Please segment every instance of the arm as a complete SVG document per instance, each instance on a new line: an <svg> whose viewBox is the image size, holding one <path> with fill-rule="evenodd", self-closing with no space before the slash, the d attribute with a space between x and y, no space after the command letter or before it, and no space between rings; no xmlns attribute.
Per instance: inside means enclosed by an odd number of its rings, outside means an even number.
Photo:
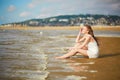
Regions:
<svg viewBox="0 0 120 80"><path fill-rule="evenodd" d="M75 42L78 43L80 39L81 31L83 29L80 29L79 34L78 34Z"/></svg>
<svg viewBox="0 0 120 80"><path fill-rule="evenodd" d="M76 43L79 43L85 40L85 37L79 38L81 37L77 36L76 41Z"/></svg>
<svg viewBox="0 0 120 80"><path fill-rule="evenodd" d="M79 48L83 48L86 44L87 45L90 40L91 37L90 36L86 36L86 38L84 42L83 41L82 46L81 44Z"/></svg>
<svg viewBox="0 0 120 80"><path fill-rule="evenodd" d="M83 37L78 41L80 42L85 40L85 37Z"/></svg>
<svg viewBox="0 0 120 80"><path fill-rule="evenodd" d="M75 42L78 43L80 38L81 33L79 31L79 34L78 34Z"/></svg>

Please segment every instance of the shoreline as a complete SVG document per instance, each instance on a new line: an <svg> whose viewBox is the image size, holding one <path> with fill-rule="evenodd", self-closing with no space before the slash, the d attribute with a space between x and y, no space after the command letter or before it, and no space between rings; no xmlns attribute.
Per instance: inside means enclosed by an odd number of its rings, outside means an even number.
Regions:
<svg viewBox="0 0 120 80"><path fill-rule="evenodd" d="M12 26L8 27L6 26L4 27L0 27L0 31L1 29L4 30L8 29L13 30L80 30L78 29L82 26L41 26L37 27L33 26L34 27L24 26L26 27L20 26ZM115 31L120 31L120 26L92 26L93 30L102 30Z"/></svg>

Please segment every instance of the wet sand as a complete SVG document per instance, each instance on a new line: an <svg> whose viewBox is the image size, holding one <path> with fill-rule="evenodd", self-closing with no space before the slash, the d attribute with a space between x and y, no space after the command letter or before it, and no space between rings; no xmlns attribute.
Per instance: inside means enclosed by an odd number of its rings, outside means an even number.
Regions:
<svg viewBox="0 0 120 80"><path fill-rule="evenodd" d="M62 63L60 64L64 65L62 64L66 65L65 67L69 69L70 67L70 70L72 69L73 71L64 71L62 70L66 70L61 66L53 67L49 67L48 65L48 70L50 70L51 71L47 79L48 80L57 80L57 78L61 80L62 80L61 77L64 77L63 80L119 80L120 78L120 60L119 62L120 56L120 46L119 41L120 43L120 37L97 37L99 41L100 47L99 45L100 49L100 57L96 59L92 59L82 58L78 56L74 57L70 59L65 59L58 61L58 63L62 61ZM73 38L75 37L71 37L69 38ZM55 71L58 70L60 71ZM55 64L54 62L53 64Z"/></svg>
<svg viewBox="0 0 120 80"><path fill-rule="evenodd" d="M96 59L92 59L84 58L83 56L79 55L73 56L72 58L68 59L58 60L60 59L55 59L54 57L62 55L68 52L65 47L71 47L74 43L74 41L76 37L77 32L76 32L78 28L73 29L73 27L63 29L65 28L60 28L52 27L52 30L49 26L50 29L44 28L35 29L28 28L30 29L24 29L19 28L17 32L17 28L10 30L7 27L5 31L1 31L1 44L0 48L1 48L0 54L0 58L1 62L0 63L3 66L0 66L0 71L1 71L0 75L0 79L9 80L26 80L30 79L31 80L35 79L37 80L42 79L39 77L45 77L47 76L46 80L119 80L120 78L120 60L119 62L120 56L120 43L119 45L120 40L119 31L120 27L112 28L104 28L95 29L97 28L94 29L99 31L101 32L96 32L98 40L100 45L100 57ZM100 34L105 32L109 32L104 34L103 35L111 33L110 30L118 36L114 36L110 34L112 36L98 36ZM43 56L40 55L43 53L48 56L47 57L47 61ZM39 68L41 67L45 68L45 71L43 69L43 72ZM46 72L46 70L48 75L43 75L43 73ZM5 63L1 61L8 61L8 62ZM12 61L14 62L15 61L17 63L11 63ZM43 67L44 63L45 63L45 67ZM40 48L41 49L43 50L41 52ZM0 29L4 29L6 28L2 28ZM65 31L68 30L70 31ZM22 54L17 54L20 53ZM16 69L17 66L17 71ZM6 74L3 73L5 72Z"/></svg>

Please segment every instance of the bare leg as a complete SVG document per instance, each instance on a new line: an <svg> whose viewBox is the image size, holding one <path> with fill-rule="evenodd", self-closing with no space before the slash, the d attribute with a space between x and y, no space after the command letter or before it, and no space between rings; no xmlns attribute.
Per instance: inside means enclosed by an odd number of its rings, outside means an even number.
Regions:
<svg viewBox="0 0 120 80"><path fill-rule="evenodd" d="M78 53L88 57L87 50L88 49L77 49L75 50L79 52Z"/></svg>
<svg viewBox="0 0 120 80"><path fill-rule="evenodd" d="M73 46L75 47L70 47L69 50L75 49L76 48L80 48L78 47L82 44L81 43L77 43Z"/></svg>
<svg viewBox="0 0 120 80"><path fill-rule="evenodd" d="M80 49L76 48L78 49L73 49L68 53L62 56L58 57L55 57L59 59L64 59L72 56L78 53L79 53L85 56L89 56L87 54L87 50L81 49Z"/></svg>
<svg viewBox="0 0 120 80"><path fill-rule="evenodd" d="M62 59L69 58L71 56L75 55L77 53L76 50L72 49L70 52L62 56L58 57L55 58Z"/></svg>

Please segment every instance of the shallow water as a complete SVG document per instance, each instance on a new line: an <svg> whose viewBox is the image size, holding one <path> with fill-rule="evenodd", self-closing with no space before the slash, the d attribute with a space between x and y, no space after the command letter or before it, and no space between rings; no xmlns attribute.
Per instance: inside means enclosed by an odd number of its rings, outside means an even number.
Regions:
<svg viewBox="0 0 120 80"><path fill-rule="evenodd" d="M62 55L68 52L65 48L70 47L74 45L75 36L77 35L78 31L76 30L31 30L0 30L0 80L47 80L45 79L50 80L96 80L96 74L98 74L100 73L98 68L95 67L95 66L99 60L101 61L101 59L96 60L97 59L88 59L82 57L84 56L74 56L70 59L60 60L58 60L53 57ZM98 36L99 36L120 37L120 32L112 31L95 31L95 35ZM106 51L105 53L109 53L109 50L108 52ZM120 52L118 49L118 53ZM103 52L101 50L101 53L103 53ZM91 77L92 74L92 79Z"/></svg>

